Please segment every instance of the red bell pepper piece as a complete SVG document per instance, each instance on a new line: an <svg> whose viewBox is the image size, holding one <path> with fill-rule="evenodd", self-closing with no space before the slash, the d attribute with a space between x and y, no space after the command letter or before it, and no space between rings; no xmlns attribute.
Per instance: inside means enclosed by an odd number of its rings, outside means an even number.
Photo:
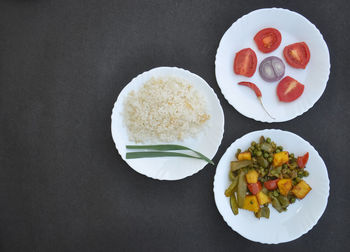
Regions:
<svg viewBox="0 0 350 252"><path fill-rule="evenodd" d="M250 192L254 195L255 195L261 191L262 187L261 183L259 181L256 183L249 183L247 186Z"/></svg>
<svg viewBox="0 0 350 252"><path fill-rule="evenodd" d="M278 185L277 187L277 184L279 180L280 179L274 179L276 180L271 180L264 182L264 187L269 190L273 190L277 189Z"/></svg>
<svg viewBox="0 0 350 252"><path fill-rule="evenodd" d="M297 161L298 165L300 168L304 168L306 164L308 161L309 157L309 153L308 152L303 156L298 157Z"/></svg>

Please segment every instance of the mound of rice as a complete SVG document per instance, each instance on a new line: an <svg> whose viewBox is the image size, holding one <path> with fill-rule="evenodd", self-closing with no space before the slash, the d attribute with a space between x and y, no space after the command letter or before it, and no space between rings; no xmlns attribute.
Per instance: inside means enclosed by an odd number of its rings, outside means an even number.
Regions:
<svg viewBox="0 0 350 252"><path fill-rule="evenodd" d="M200 131L204 124L210 117L206 112L206 102L194 87L184 80L169 76L170 77L152 78L143 85L137 92L131 91L126 98L124 106L124 121L127 127L129 135L129 140L136 142L172 142L178 140L182 140L187 137L194 136Z"/></svg>

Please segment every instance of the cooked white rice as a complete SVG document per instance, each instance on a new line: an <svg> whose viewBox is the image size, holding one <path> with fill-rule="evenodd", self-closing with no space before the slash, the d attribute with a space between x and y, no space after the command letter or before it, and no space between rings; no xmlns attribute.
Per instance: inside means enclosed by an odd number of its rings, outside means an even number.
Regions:
<svg viewBox="0 0 350 252"><path fill-rule="evenodd" d="M161 78L152 78L148 81L136 92L131 91L126 98L124 106L124 120L128 130L129 140L136 142L172 142L178 140L182 140L187 137L194 136L200 131L204 124L210 117L206 111L206 103L204 99L193 86L184 80L170 76Z"/></svg>

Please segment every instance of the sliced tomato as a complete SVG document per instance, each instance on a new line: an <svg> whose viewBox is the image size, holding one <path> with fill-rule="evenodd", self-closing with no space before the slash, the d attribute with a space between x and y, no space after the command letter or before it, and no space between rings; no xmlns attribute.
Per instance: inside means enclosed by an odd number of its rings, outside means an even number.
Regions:
<svg viewBox="0 0 350 252"><path fill-rule="evenodd" d="M262 187L261 183L259 181L256 183L249 183L247 186L250 192L254 195L255 195L261 191Z"/></svg>
<svg viewBox="0 0 350 252"><path fill-rule="evenodd" d="M282 40L281 34L277 29L273 28L266 28L261 30L255 35L254 39L256 43L259 50L264 53L269 53L273 51L278 48L281 43L281 38Z"/></svg>
<svg viewBox="0 0 350 252"><path fill-rule="evenodd" d="M256 70L257 64L257 58L255 53L252 49L248 48L245 48L236 53L235 59L234 62L234 72L239 75L241 75L249 77L253 76Z"/></svg>
<svg viewBox="0 0 350 252"><path fill-rule="evenodd" d="M277 189L278 185L277 184L279 180L280 179L274 179L276 180L271 180L264 182L264 187L269 190L273 190Z"/></svg>
<svg viewBox="0 0 350 252"><path fill-rule="evenodd" d="M298 165L300 168L304 168L305 166L308 161L309 157L309 153L307 152L307 153L303 155L305 156L302 156L298 157L297 161Z"/></svg>
<svg viewBox="0 0 350 252"><path fill-rule="evenodd" d="M304 90L304 85L300 83L296 80L289 76L284 77L279 83L277 87L277 95L280 101L285 102L291 102L295 100L302 95L302 94Z"/></svg>
<svg viewBox="0 0 350 252"><path fill-rule="evenodd" d="M289 65L295 68L300 68L305 69L310 59L310 51L306 43L304 42L298 42L300 43L296 43L286 46L283 51L284 56L286 60Z"/></svg>

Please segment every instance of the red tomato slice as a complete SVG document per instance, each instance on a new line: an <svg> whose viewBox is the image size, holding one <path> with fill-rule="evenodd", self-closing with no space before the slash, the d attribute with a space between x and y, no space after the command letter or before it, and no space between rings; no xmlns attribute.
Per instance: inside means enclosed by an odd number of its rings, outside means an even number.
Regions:
<svg viewBox="0 0 350 252"><path fill-rule="evenodd" d="M235 59L234 62L234 71L236 74L245 76L250 77L255 73L257 65L257 58L255 53L252 49L248 48L245 48L236 53Z"/></svg>
<svg viewBox="0 0 350 252"><path fill-rule="evenodd" d="M285 102L291 102L295 100L302 95L302 94L304 90L304 85L300 83L296 80L289 76L284 77L279 83L277 87L277 95L280 101Z"/></svg>
<svg viewBox="0 0 350 252"><path fill-rule="evenodd" d="M261 191L262 187L261 183L259 181L256 183L249 183L247 186L250 192L254 195L255 195Z"/></svg>
<svg viewBox="0 0 350 252"><path fill-rule="evenodd" d="M308 152L303 156L298 157L297 161L298 165L300 168L304 168L306 164L308 161L309 157L309 153Z"/></svg>
<svg viewBox="0 0 350 252"><path fill-rule="evenodd" d="M274 179L276 180L271 180L264 182L264 187L269 190L273 190L277 189L278 185L277 187L277 184L279 180L280 179Z"/></svg>
<svg viewBox="0 0 350 252"><path fill-rule="evenodd" d="M259 50L264 53L269 53L273 51L278 48L281 43L281 34L277 29L273 28L265 28L257 33L254 38Z"/></svg>
<svg viewBox="0 0 350 252"><path fill-rule="evenodd" d="M296 43L286 46L283 51L284 56L286 60L289 65L295 68L300 68L305 69L305 68L308 63L310 59L310 52L308 47L306 43L304 42L298 42L300 43Z"/></svg>

